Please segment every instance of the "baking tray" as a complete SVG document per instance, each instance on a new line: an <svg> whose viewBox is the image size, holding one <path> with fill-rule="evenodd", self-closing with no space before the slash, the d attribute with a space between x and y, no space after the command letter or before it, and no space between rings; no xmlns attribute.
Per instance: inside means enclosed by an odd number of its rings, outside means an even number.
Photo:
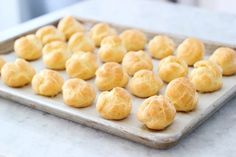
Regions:
<svg viewBox="0 0 236 157"><path fill-rule="evenodd" d="M221 90L211 93L199 94L199 100L197 108L193 112L185 113L178 112L172 125L162 131L157 131L149 130L139 122L136 117L137 107L142 103L144 99L139 98L132 96L132 111L129 117L120 121L116 121L106 120L100 117L95 108L96 100L92 106L85 108L73 108L68 106L63 103L62 94L60 94L55 97L45 97L34 94L30 85L20 88L9 88L0 81L0 96L45 112L91 127L104 131L111 134L115 135L140 143L156 148L168 148L178 142L181 138L189 133L193 130L200 124L203 122L235 95L236 91L236 75L228 77L223 77L223 87ZM12 51L14 40L23 35L35 32L39 27L46 25L45 23L16 35L0 41L0 52L7 61L13 61L17 58ZM234 48L235 46L208 41L204 41L206 48L206 53L205 60L217 47L226 46ZM96 23L101 22L94 20L81 18L77 18L80 22L84 24L87 30ZM37 72L45 68L40 58L39 60L30 62L35 68ZM182 36L165 33L165 35L170 36L178 45L186 37ZM131 27L123 26L117 24L106 22L112 25L118 32ZM151 32L137 28L144 32L150 40L153 36L164 33L152 32ZM57 25L59 18L58 18L46 23L49 24ZM158 60L153 60L154 68L154 72L157 73L157 68ZM65 71L59 71L64 78L68 80ZM164 94L165 87L161 89L160 94ZM94 85L94 79L87 81L89 82ZM96 88L97 97L100 93Z"/></svg>

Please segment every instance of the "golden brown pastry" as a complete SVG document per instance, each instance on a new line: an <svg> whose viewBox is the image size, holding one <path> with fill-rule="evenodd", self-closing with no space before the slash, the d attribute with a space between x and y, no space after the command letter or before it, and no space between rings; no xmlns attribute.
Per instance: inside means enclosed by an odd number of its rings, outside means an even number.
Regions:
<svg viewBox="0 0 236 157"><path fill-rule="evenodd" d="M189 112L195 109L198 101L198 95L194 86L190 81L189 79L185 77L183 77L175 79L169 83L166 89L165 94L171 101L174 105L177 111Z"/></svg>
<svg viewBox="0 0 236 157"><path fill-rule="evenodd" d="M47 68L53 69L56 70L61 70L65 69L65 65L66 61L70 58L71 54L71 52L68 47L66 43L64 42L59 41L55 41L50 43L49 43L44 46L43 49L43 61Z"/></svg>
<svg viewBox="0 0 236 157"><path fill-rule="evenodd" d="M63 33L56 29L56 27L52 25L48 25L50 26L46 26L39 29L36 33L36 37L41 40L42 44L46 44L51 42L54 41L65 41L66 39Z"/></svg>
<svg viewBox="0 0 236 157"><path fill-rule="evenodd" d="M107 37L106 37L102 40L100 50L99 48L98 52L100 59L104 62L121 62L126 52L126 50L123 44L122 43L121 39L117 36L109 36Z"/></svg>
<svg viewBox="0 0 236 157"><path fill-rule="evenodd" d="M31 65L31 64L26 61L22 59L16 59L15 62L9 62L4 64L1 70L1 74L2 80L5 84L11 87L21 87L26 85L30 83L32 79L35 74L35 70Z"/></svg>
<svg viewBox="0 0 236 157"><path fill-rule="evenodd" d="M3 66L6 62L0 55L0 73L1 71L1 70Z"/></svg>
<svg viewBox="0 0 236 157"><path fill-rule="evenodd" d="M77 52L81 51L88 52L94 52L95 48L94 42L92 40L88 35L81 32L76 32L78 33L73 34L69 40L68 45L72 52Z"/></svg>
<svg viewBox="0 0 236 157"><path fill-rule="evenodd" d="M191 66L198 61L203 59L205 52L205 47L203 43L199 40L194 38L187 38L178 46L177 51L177 57L178 57L183 60L190 66Z"/></svg>
<svg viewBox="0 0 236 157"><path fill-rule="evenodd" d="M95 25L91 28L90 32L90 36L94 42L96 46L100 46L102 39L106 37L111 35L115 35L117 34L115 30L116 29L111 28L108 24L104 23L99 23Z"/></svg>
<svg viewBox="0 0 236 157"><path fill-rule="evenodd" d="M176 111L174 106L170 101L170 100L164 96L160 95L158 96L153 96L146 99L144 101L139 107L138 109L137 116L138 120L146 125L149 129L162 130L164 129L171 124L174 120L176 113Z"/></svg>
<svg viewBox="0 0 236 157"><path fill-rule="evenodd" d="M233 49L225 47L220 47L222 48L219 48L213 53L209 59L210 60L220 65L223 70L223 75L229 76L227 75L232 75L236 74L236 53Z"/></svg>
<svg viewBox="0 0 236 157"><path fill-rule="evenodd" d="M188 73L188 66L185 62L178 58L174 56L168 56L160 61L158 67L158 72L161 79L166 82L169 82L176 78L186 76Z"/></svg>
<svg viewBox="0 0 236 157"><path fill-rule="evenodd" d="M32 88L35 93L40 95L47 96L54 96L61 92L63 83L64 83L64 80L61 75L57 72L52 70L46 69L44 69L39 73L34 76L32 80Z"/></svg>
<svg viewBox="0 0 236 157"><path fill-rule="evenodd" d="M42 44L41 42L35 35L31 34L20 38L15 41L14 46L14 50L16 53L16 55L24 59L29 60L35 60L41 57L42 53Z"/></svg>
<svg viewBox="0 0 236 157"><path fill-rule="evenodd" d="M221 88L223 83L222 82L222 69L220 66L213 62L208 60L201 60L203 61L198 61L198 62L194 64L194 68L191 73L190 75L190 79L191 81L194 85L196 89L200 92L212 92L217 90Z"/></svg>
<svg viewBox="0 0 236 157"><path fill-rule="evenodd" d="M66 71L69 77L76 77L85 80L89 79L95 76L95 73L98 67L97 60L95 55L91 53L82 53L78 54L73 54L71 58L67 60L66 65Z"/></svg>
<svg viewBox="0 0 236 157"><path fill-rule="evenodd" d="M96 108L98 112L103 118L111 120L120 120L126 118L130 114L132 106L131 97L128 92L124 89L119 87L115 87L117 88L114 88L110 91L105 91L100 94L97 101Z"/></svg>
<svg viewBox="0 0 236 157"><path fill-rule="evenodd" d="M144 33L138 30L134 29L129 29L127 30L126 30L120 34L120 36L125 47L126 47L127 51L134 51L143 50L146 44L147 40L147 39Z"/></svg>
<svg viewBox="0 0 236 157"><path fill-rule="evenodd" d="M149 70L141 70L137 72L136 72L132 78L130 80L128 86L130 92L134 95L140 97L147 97L152 96L158 93L161 88L163 85L163 83L161 79L151 71Z"/></svg>
<svg viewBox="0 0 236 157"><path fill-rule="evenodd" d="M125 71L130 75L132 75L138 71L143 69L152 70L153 68L152 59L143 51L141 50L136 52L134 51L128 52L124 57L122 63L123 66Z"/></svg>
<svg viewBox="0 0 236 157"><path fill-rule="evenodd" d="M65 17L59 21L58 28L58 30L62 32L62 34L63 32L67 40L74 34L78 32L82 32L84 31L84 27L81 23L71 16L67 16Z"/></svg>
<svg viewBox="0 0 236 157"><path fill-rule="evenodd" d="M96 96L95 90L90 84L85 81L81 79L75 78L71 79L70 79L65 82L62 88L63 96L64 103L70 106L75 107L85 107L90 106L93 102Z"/></svg>
<svg viewBox="0 0 236 157"><path fill-rule="evenodd" d="M113 62L108 62L104 64L96 71L96 76L95 83L98 88L98 89L103 91L106 90L110 90L115 87L124 87L128 82L128 77L127 73L123 70L120 64Z"/></svg>
<svg viewBox="0 0 236 157"><path fill-rule="evenodd" d="M175 50L175 44L173 40L166 36L162 35L157 35L159 36L155 36L152 40L151 39L148 45L148 50L151 54L153 58L160 59L164 58L173 54Z"/></svg>

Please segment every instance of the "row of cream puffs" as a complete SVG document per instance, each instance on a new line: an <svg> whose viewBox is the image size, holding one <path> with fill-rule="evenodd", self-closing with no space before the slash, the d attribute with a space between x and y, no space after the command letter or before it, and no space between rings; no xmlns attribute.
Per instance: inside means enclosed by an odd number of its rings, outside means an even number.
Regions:
<svg viewBox="0 0 236 157"><path fill-rule="evenodd" d="M149 70L153 69L152 61L150 57L143 51L134 51L127 53L124 57L122 62L122 66L115 62L108 62L104 64L97 70L98 66L95 55L91 53L80 53L72 55L72 58L68 53L62 52L61 48L62 49L66 49L66 45L57 41L45 46L44 48L47 53L44 54L43 60L47 67L53 69L61 69L61 63L65 64L67 74L71 77L75 77L86 80L91 78L97 75L95 82L99 90L109 90L116 86L120 86L122 87L126 85L128 81L128 73L131 77L137 72L144 69ZM209 60L203 60L199 61L194 64L194 68L189 77L196 87L198 91L203 92L210 92L215 91L221 88L222 84L222 67L228 72L229 71L235 70L236 66L235 61L236 60L235 51L231 51L231 49L225 48L219 48L212 55ZM161 79L165 82L169 82L175 78L187 76L188 72L188 67L186 63L179 58L175 56L168 56L160 61L158 68L158 74ZM218 58L227 58L230 62L223 62L226 64L224 66L218 66L221 64L216 64ZM6 67L2 75L9 77L9 73L11 72L10 67ZM221 49L225 49L229 51L222 51L224 52L222 56L220 56ZM66 56L67 60L62 60L62 55ZM19 85L11 85L11 83L8 83L9 86L21 86ZM61 52L60 55L56 53ZM4 63L3 59L0 60ZM136 74L133 79L137 76ZM145 97L145 93L143 97Z"/></svg>
<svg viewBox="0 0 236 157"><path fill-rule="evenodd" d="M178 78L170 82L166 89L165 96L155 96L157 91L152 91L151 85L158 89L162 84L161 80L157 79L151 71L147 70L141 70L136 73L134 77L137 76L136 80L131 81L131 89L133 87L139 90L148 90L155 95L146 99L140 106L137 113L137 118L149 128L159 130L163 129L170 125L174 120L176 111L182 111L187 112L192 110L196 107L197 101L197 95L196 90L188 78ZM52 70L44 69L36 75L34 68L29 63L22 59L16 59L15 63L6 63L2 69L2 78L3 82L14 87L19 87L31 83L33 91L37 94L45 96L54 96L58 94L62 91L64 103L70 106L77 107L86 107L92 105L96 96L95 89L87 82L81 79L75 78L70 79L65 82L58 72ZM128 92L123 88L119 87L115 87L110 91L103 91L98 97L96 108L98 112L103 118L111 120L120 120L129 116L132 108L132 99ZM144 84L140 83L137 79L142 79L143 76L146 81ZM120 65L114 62L114 66L120 66ZM151 81L148 81L150 76ZM136 85L137 85L141 88L137 88ZM157 87L156 85L161 85Z"/></svg>
<svg viewBox="0 0 236 157"><path fill-rule="evenodd" d="M67 74L71 77L77 77L85 80L94 77L96 71L98 67L95 56L90 53L85 54L83 53L78 53L81 55L74 55L70 58L71 54L65 42L56 41L48 44L44 46L43 51L44 52L43 59L44 64L49 68L58 70L66 68ZM153 67L151 58L143 51L133 51L128 53L123 56L116 55L115 51L108 50L106 54L105 56L112 56L113 58L117 58L122 59L122 64L125 70L128 74L132 76L136 72L142 69L152 70ZM187 75L188 71L188 67L184 60L178 57L168 56L160 61L158 68L159 75L163 81L168 82L178 77L182 77ZM212 55L209 60L217 63L223 68L223 75L230 75L235 74L236 70L236 59L235 51L231 49L227 48L219 48ZM204 78L196 77L198 79L193 79L196 86L199 86L198 91L205 92L210 92L219 89L222 85L214 83L214 80L219 80L220 83L222 79L215 79L215 77L220 78L220 75L208 75L208 78ZM116 45L116 42L111 42L117 37L111 38L114 36L108 36L105 43L112 43L109 45ZM209 87L210 85L205 86L207 80L211 80L210 84L211 84L215 87ZM204 76L202 70L200 72L201 76ZM195 64L196 68L201 64ZM195 69L193 73L197 74ZM205 69L204 73L208 73ZM214 63L208 63L212 65ZM204 69L202 68L197 68L199 69ZM205 87L204 89L201 87ZM205 68L206 69L210 68Z"/></svg>
<svg viewBox="0 0 236 157"><path fill-rule="evenodd" d="M54 26L46 26L41 28L37 31L35 35L29 35L16 40L14 47L17 55L27 60L33 60L38 58L41 56L40 51L43 45L47 44L54 41L64 41L69 40L68 45L69 49L73 52L83 51L88 52L93 52L96 46L103 47L100 54L102 61L107 62L112 62L110 61L119 62L122 60L122 55L127 51L136 51L144 49L147 41L147 39L144 33L138 30L132 29L126 30L121 33L119 38L114 28L105 23L99 23L93 26L88 34L85 34L85 29L83 25L78 21L71 16L67 16L60 20L57 28ZM201 41L194 38L188 38L179 45L176 51L177 56L183 60L189 65L192 65L203 58L205 51L204 45ZM154 37L148 44L147 48L151 54L154 58L161 59L165 57L173 54L175 50L175 44L172 39L166 36L160 35ZM114 54L121 55L118 57L112 57L116 59L113 59L108 58L115 55ZM117 36L106 39L103 43L102 40L109 36ZM218 51L230 51L232 50L226 49L221 49ZM112 55L108 53L114 51Z"/></svg>
<svg viewBox="0 0 236 157"><path fill-rule="evenodd" d="M120 64L113 62L109 62L102 65L96 72L95 84L99 90L103 91L107 91L112 89L116 87L125 87L128 83L128 88L131 93L136 96L144 98L152 96L158 93L162 87L163 83L159 76L154 74L152 71L144 69L136 72L133 77L129 80L128 74L125 72ZM37 74L35 70L31 64L26 61L22 59L16 59L15 62L9 62L3 65L1 72L1 77L3 82L7 85L11 87L21 87L28 84L32 82L32 86L35 92L41 95L48 96L55 96L61 91L61 87L64 81L60 75L56 71L50 70L45 70ZM42 87L39 85L44 82L47 82ZM51 88L47 87L48 84L52 84ZM91 53L83 53L86 55ZM54 83L50 83L50 81L54 81ZM212 70L215 67L211 67Z"/></svg>
<svg viewBox="0 0 236 157"><path fill-rule="evenodd" d="M146 110L139 109L138 114L138 119L145 124L149 128L158 130L163 129L172 123L176 111L182 111L187 112L191 111L196 107L198 98L196 90L190 76L190 79L182 77L172 80L168 85L165 93L165 97L159 96L155 96L161 88L163 83L159 77L149 70L138 70L130 80L128 86L128 90L134 95L140 97L150 97L140 106ZM7 63L3 65L1 73L3 82L12 87L20 87L30 83L32 84L32 88L36 94L47 96L54 96L63 91L63 99L66 104L75 107L85 107L92 104L96 96L95 91L91 85L85 81L77 78L68 80L64 83L63 79L58 72L51 70L44 70L36 74L34 68L26 61L22 59L16 59L15 63ZM103 64L97 71L95 83L100 90L105 90L98 98L96 107L101 116L107 119L113 119L117 120L122 119L128 116L131 110L131 99L126 90L116 87L124 87L128 82L128 74L125 73L120 64L113 62ZM195 72L197 77L205 76L203 78L214 75L222 76L219 66L213 62L209 61L199 61L197 67L202 68L200 72ZM153 109L161 108L167 113L163 114L157 112L151 111ZM217 85L218 81L217 78L212 78L213 84L208 84L212 89L211 85ZM161 119L164 121L150 121L150 116L154 118ZM86 56L92 53L84 53ZM206 88L206 84L200 87ZM115 93L119 91L124 94ZM110 93L106 90L111 90ZM175 111L173 108L174 105Z"/></svg>
<svg viewBox="0 0 236 157"><path fill-rule="evenodd" d="M36 75L34 69L29 63L22 59L16 59L15 63L7 63L3 66L2 71L2 78L3 82L13 87L20 87L31 83L33 91L37 94L45 96L54 96L58 94L62 91L64 103L70 106L77 107L86 107L91 105L95 99L96 95L95 90L90 84L85 81L81 79L76 78L70 79L65 82L58 72L51 70L44 69ZM180 111L185 111L192 110L195 104L195 99L192 105L188 97L194 95L193 90L187 91L190 89L188 83L185 78L182 78L179 85L171 85L176 83L172 83L168 84L167 97L161 96L153 96L144 101L142 105L140 105L137 115L138 119L145 124L148 128L160 130L165 128L173 122L175 115L176 109ZM96 108L98 112L103 118L113 120L118 120L126 118L130 114L132 107L132 101L131 97L128 92L124 89L120 87L115 87L110 91L106 91L102 92L99 96L96 104ZM175 88L179 88L185 91L185 100L179 99L180 97L175 94L176 93ZM142 70L138 72L141 76L145 72L152 77L153 81L161 81L155 79L153 73L147 70ZM189 104L185 104L184 107L182 102L188 100ZM164 110L161 112L154 112L154 110L159 108L161 109L156 111ZM174 103L170 102L171 98L175 100ZM153 119L160 119L157 121L153 121ZM119 66L119 64L115 63L113 64ZM180 108L182 104L184 108ZM157 91L150 91L155 93ZM175 105L177 107L175 110ZM170 99L166 98L169 97Z"/></svg>
<svg viewBox="0 0 236 157"><path fill-rule="evenodd" d="M59 70L64 69L66 60L71 56L72 52L78 52L82 51L87 52L93 52L95 48L94 43L99 37L99 46L101 46L98 52L100 59L104 62L121 62L127 51L144 49L145 45L140 48L136 48L141 44L137 44L141 41L146 41L145 35L141 32L137 30L126 30L120 36L114 36L114 33L109 34L110 26L103 23L99 23L92 28L90 32L90 36L86 35L81 31L85 29L74 29L80 26L74 18L69 16L61 20L58 25L58 30L53 26L47 26L40 29L36 32L36 35L28 35L19 39L15 43L14 48L17 55L27 60L33 60L39 58L42 50L43 54L43 60L47 67L52 69ZM192 65L203 58L205 51L204 44L199 40L192 38L188 38L179 45L176 51L176 56L187 63L187 65ZM148 43L148 49L154 58L162 59L174 53L175 48L173 40L165 36L156 36ZM233 49L222 47L215 51L210 59L220 65L223 69L223 75L232 75L236 73L235 62L235 52ZM68 44L64 43L65 39L61 37L61 31L68 35L69 40ZM67 30L65 29L67 24L76 25ZM124 45L138 46L131 49ZM55 60L59 60L59 62L55 62ZM134 72L128 72L129 73L134 74ZM67 32L70 30L70 33Z"/></svg>
<svg viewBox="0 0 236 157"><path fill-rule="evenodd" d="M139 97L148 97L154 95L159 92L163 84L162 80L165 82L169 82L177 78L187 76L188 72L187 65L178 58L174 56L169 56L160 61L158 68L159 75L155 75L152 71L152 65L151 60L142 50L137 52L131 52L125 55L123 63L123 67L119 64L115 62L108 62L104 64L98 68L96 61L96 57L91 53L86 53L74 54L66 63L66 70L70 78L79 78L85 80L95 76L96 74L95 83L98 89L102 91L114 89L112 88L116 87L124 87L128 84L129 89L132 94ZM212 92L217 90L222 87L222 68L217 64L209 60L201 60L194 64L194 68L189 76L191 81L199 92ZM34 68L26 61L22 59L18 59L13 63L10 62L5 64L3 59L1 59L3 65L1 71L2 79L4 83L11 87L21 87L30 82L35 72ZM133 77L129 80L128 74L132 75L134 73Z"/></svg>
<svg viewBox="0 0 236 157"><path fill-rule="evenodd" d="M32 83L32 87L35 93L45 96L54 96L61 92L62 84L63 86L64 81L58 72L51 70L44 70L36 74L35 69L26 61L22 59L16 59L15 62L10 62L3 65L1 73L2 81L6 84L11 87L21 87L30 83ZM128 76L123 70L120 64L114 62L106 63L97 70L96 75L95 83L99 90L103 91L107 91L111 90L116 87L125 87L128 82ZM157 94L161 88L163 84L162 80L150 70L141 70L136 72L134 76L130 79L128 86L129 91L134 95L143 98L152 96ZM181 89L176 89L176 91L181 90ZM186 93L191 93L190 91ZM171 86L171 82L169 85ZM185 92L179 93L181 94Z"/></svg>

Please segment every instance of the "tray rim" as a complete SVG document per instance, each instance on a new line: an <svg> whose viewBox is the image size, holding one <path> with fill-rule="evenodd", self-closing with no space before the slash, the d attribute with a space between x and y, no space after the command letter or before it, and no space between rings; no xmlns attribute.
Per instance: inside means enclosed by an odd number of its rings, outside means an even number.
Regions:
<svg viewBox="0 0 236 157"><path fill-rule="evenodd" d="M98 124L94 122L87 118L87 119L80 115L73 115L71 119L67 117L70 113L54 108L47 105L47 102L45 103L36 102L30 98L20 96L12 93L1 88L0 89L0 97L9 99L19 103L41 111L46 112L71 121L97 129L98 129L111 134L140 143L156 148L161 149L165 149L170 147L174 145L184 136L188 135L194 129L206 120L219 109L236 94L236 84L231 89L224 93L222 97L218 98L214 103L217 107L213 108L213 105L208 108L204 113L200 115L200 119L198 121L197 119L180 132L175 133L168 136L168 139L159 137L158 140L154 139L146 138L135 135L137 134L132 134L123 130L118 130L112 126L108 126L104 123L100 123ZM171 37L177 38L180 40L184 39L187 36L181 35L168 33L148 30L140 28L128 26L123 25L109 22L91 19L73 16L80 21L93 22L91 23L105 22L113 26L123 28L121 29L135 28L140 30L145 33L154 34L163 34L167 35ZM45 24L45 23L30 30L22 32L16 36L10 37L4 40L0 41L0 46L5 44L9 45L8 41L9 42L13 43L15 39L26 34L34 32L39 28L48 25L53 24L53 25L57 24L60 19L65 16L61 15L59 18L54 19L50 22ZM227 46L232 48L236 48L236 44L234 45L200 39L206 44L212 46L212 45L217 47L221 46ZM105 127L110 127L107 131ZM0 48L0 54L2 53ZM19 99L22 99L20 103ZM56 110L58 112L52 110ZM34 104L37 103L37 105Z"/></svg>

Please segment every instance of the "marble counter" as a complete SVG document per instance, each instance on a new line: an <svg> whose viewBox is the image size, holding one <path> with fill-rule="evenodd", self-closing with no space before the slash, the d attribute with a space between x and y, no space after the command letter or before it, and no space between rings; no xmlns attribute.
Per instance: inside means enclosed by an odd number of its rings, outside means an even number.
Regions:
<svg viewBox="0 0 236 157"><path fill-rule="evenodd" d="M176 146L166 150L158 150L151 148L95 130L70 121L59 118L52 115L29 108L23 105L0 98L0 156L4 156L9 157L14 156L21 157L32 156L36 157L57 156L57 157L64 156L76 157L99 156L126 157L130 156L141 157L153 157L164 157L181 156L179 157L221 156L234 157L236 152L236 113L236 100L235 98L229 102L208 120L188 136L182 139ZM155 31L168 32L190 36L194 36L199 38L232 44L236 44L236 17L231 15L215 13L199 9L172 5L152 0L121 0L117 1L105 0L92 0L79 3L75 5L39 18L22 25L31 25L36 24L40 19L44 19L48 16L53 16L60 14L70 14L90 18L118 23L148 29ZM10 30L0 33L3 36L10 33L17 33L17 27Z"/></svg>

